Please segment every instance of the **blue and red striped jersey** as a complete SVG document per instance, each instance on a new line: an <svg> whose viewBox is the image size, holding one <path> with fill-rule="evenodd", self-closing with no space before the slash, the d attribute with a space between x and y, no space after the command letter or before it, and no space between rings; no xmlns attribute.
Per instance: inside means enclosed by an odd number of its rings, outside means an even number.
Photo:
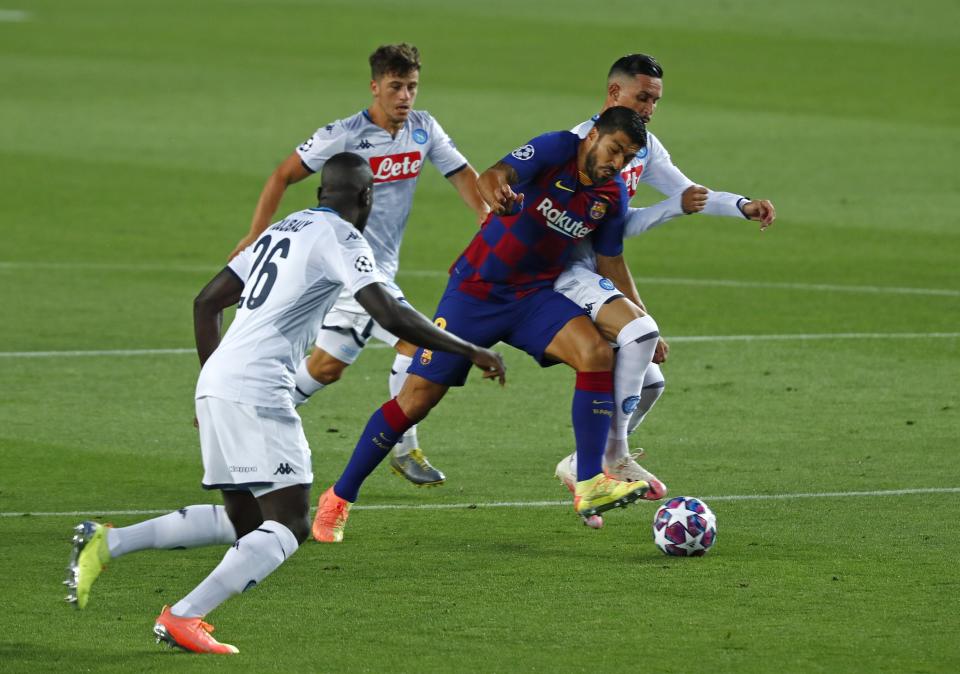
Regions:
<svg viewBox="0 0 960 674"><path fill-rule="evenodd" d="M515 192L524 194L523 204L516 214L489 217L450 270L452 287L482 300L511 301L552 285L564 268L575 244L590 234L593 248L600 255L617 256L623 251L623 229L628 200L625 184L619 176L601 185L583 185L578 178L577 151L581 139L574 133L562 131L540 135L502 159L517 171L518 183L511 186Z"/></svg>

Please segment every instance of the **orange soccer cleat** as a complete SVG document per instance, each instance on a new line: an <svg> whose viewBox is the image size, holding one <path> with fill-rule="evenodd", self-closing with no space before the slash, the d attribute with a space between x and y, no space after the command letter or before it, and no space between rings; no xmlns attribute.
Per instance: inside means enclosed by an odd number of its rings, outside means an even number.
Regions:
<svg viewBox="0 0 960 674"><path fill-rule="evenodd" d="M220 643L209 634L214 631L214 627L198 618L179 617L172 614L169 606L164 606L160 615L155 622L154 631L158 643L164 642L171 646L187 651L198 653L229 654L236 654L240 651L233 645Z"/></svg>
<svg viewBox="0 0 960 674"><path fill-rule="evenodd" d="M337 496L331 486L319 497L317 512L312 525L312 534L315 540L324 543L333 543L342 542L344 527L349 515L349 511L352 504L348 501Z"/></svg>

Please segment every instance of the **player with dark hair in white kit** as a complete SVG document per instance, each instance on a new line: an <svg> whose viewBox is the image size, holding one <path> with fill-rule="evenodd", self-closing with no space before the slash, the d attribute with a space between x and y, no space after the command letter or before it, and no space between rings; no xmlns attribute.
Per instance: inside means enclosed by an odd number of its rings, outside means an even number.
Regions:
<svg viewBox="0 0 960 674"><path fill-rule="evenodd" d="M421 170L428 160L449 180L467 206L475 212L479 224L489 211L476 188L478 175L440 125L428 112L412 109L419 90L420 54L415 46L403 43L378 47L370 57L372 105L351 116L331 122L316 131L278 166L265 185L255 211L249 232L239 243L234 254L246 247L267 227L288 185L301 181L320 169L333 154L347 150L368 160L373 172L375 199L365 234L377 258L378 266L395 296L402 297L402 291L394 282L399 267L399 252ZM332 310L327 314L311 355L299 364L296 375L295 401L300 405L315 393L339 380L348 366L354 363L372 336L397 350L388 381L391 396L398 395L417 347L382 328L345 289ZM417 486L439 485L445 481L444 473L432 466L420 449L416 425L406 432L393 451L390 463L392 470Z"/></svg>
<svg viewBox="0 0 960 674"><path fill-rule="evenodd" d="M318 207L296 212L269 227L206 285L194 302L195 337L202 366L196 389L196 409L204 471L202 487L221 490L225 505L194 505L129 527L109 528L90 520L77 526L66 582L70 593L66 599L81 609L88 603L91 587L105 564L111 559L143 549L181 549L215 544L230 546L219 565L191 592L171 606L164 607L153 628L158 639L192 652L230 654L239 650L214 639L204 617L227 599L259 584L297 550L310 533L309 494L313 478L310 450L293 399L296 366L342 289L346 289L371 316L392 333L426 347L464 356L484 371L484 377L504 381L504 365L498 354L457 338L394 297L377 268L373 251L362 234L373 202L373 175L366 159L351 153L338 153L324 162ZM236 304L236 318L220 341L222 309ZM388 416L396 412L393 399L375 413Z"/></svg>
<svg viewBox="0 0 960 674"><path fill-rule="evenodd" d="M555 289L584 308L590 314L602 336L618 347L614 373L615 410L603 462L605 472L620 480L642 480L664 488L651 490L645 498L658 499L666 495L666 487L655 476L637 463L638 454L630 454L626 437L633 432L663 392L665 381L659 365L667 358L667 343L661 338L651 364L642 352L644 325L640 319L647 311L635 287L615 287L612 281L598 275L594 253L582 245L574 254L571 263L555 283ZM775 209L769 200L756 200L734 193L713 191L694 183L673 164L670 155L656 136L648 131L648 144L620 171L629 196L633 198L640 182L645 182L669 198L653 207L629 209L624 228L624 238L636 236L677 216L701 212L712 215L731 216L760 222L760 230L766 229L775 219ZM640 114L645 123L649 123L662 95L663 68L653 57L643 54L629 54L616 60L608 72L605 100L601 112L616 106L625 106ZM573 493L577 476L576 454L572 453L557 464L555 475ZM573 128L573 132L584 138L594 126L599 114Z"/></svg>

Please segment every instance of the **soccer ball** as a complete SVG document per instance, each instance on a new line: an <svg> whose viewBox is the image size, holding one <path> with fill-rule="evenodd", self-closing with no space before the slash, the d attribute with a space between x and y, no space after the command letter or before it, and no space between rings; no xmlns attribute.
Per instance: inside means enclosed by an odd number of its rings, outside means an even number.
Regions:
<svg viewBox="0 0 960 674"><path fill-rule="evenodd" d="M692 497L679 496L671 499L662 505L655 514L653 525L654 542L661 551L670 556L703 556L715 542L717 535L716 517L712 511L704 502Z"/></svg>

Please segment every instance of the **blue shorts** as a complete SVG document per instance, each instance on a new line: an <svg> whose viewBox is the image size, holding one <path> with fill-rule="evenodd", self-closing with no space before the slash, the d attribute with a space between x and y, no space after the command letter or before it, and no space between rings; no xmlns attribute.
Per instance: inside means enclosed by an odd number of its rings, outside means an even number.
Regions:
<svg viewBox="0 0 960 674"><path fill-rule="evenodd" d="M559 331L573 318L585 315L584 309L552 289L543 289L516 301L507 303L484 301L448 287L440 301L434 319L435 325L486 349L501 341L532 355L544 368L557 363L545 356L544 351ZM435 383L451 386L463 386L472 364L467 358L444 352L419 349L408 371Z"/></svg>

